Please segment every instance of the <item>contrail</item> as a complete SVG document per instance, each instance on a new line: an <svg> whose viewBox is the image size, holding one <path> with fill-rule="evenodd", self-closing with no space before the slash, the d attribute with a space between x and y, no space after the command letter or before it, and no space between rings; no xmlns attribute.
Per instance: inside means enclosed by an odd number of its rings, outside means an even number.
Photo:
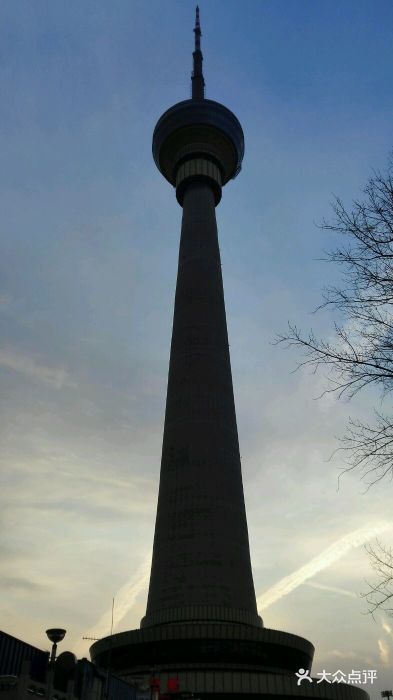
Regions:
<svg viewBox="0 0 393 700"><path fill-rule="evenodd" d="M383 666L385 667L389 667L390 665L389 660L390 654L390 650L388 645L385 640L381 639L378 639L378 647L380 656L380 660Z"/></svg>
<svg viewBox="0 0 393 700"><path fill-rule="evenodd" d="M335 593L346 596L356 598L358 597L355 592L344 589L339 587L322 584L318 582L304 581L304 585L317 589L321 590L325 590L329 592Z"/></svg>
<svg viewBox="0 0 393 700"><path fill-rule="evenodd" d="M119 590L115 595L114 612L114 628L119 624L134 605L138 595L147 588L149 580L151 560L151 553L149 553L135 573ZM92 628L83 635L87 637L99 638L109 636L110 632L110 624L112 612L112 606L110 606L101 616L97 622ZM85 641L81 640L75 647L75 654L85 652Z"/></svg>
<svg viewBox="0 0 393 700"><path fill-rule="evenodd" d="M299 586L307 580L345 555L350 549L361 545L392 527L393 523L386 521L381 522L361 528L345 535L308 563L280 581L257 598L257 605L259 610L263 610ZM150 552L135 574L120 589L115 595L114 619L116 628L132 608L138 595L147 588L150 573L151 557ZM84 635L99 638L109 635L112 608L108 607L93 627ZM80 644L75 646L75 654L85 652L85 643L81 640ZM338 592L345 592L338 589L333 589Z"/></svg>
<svg viewBox="0 0 393 700"><path fill-rule="evenodd" d="M282 597L288 594L308 579L312 577L320 571L326 568L341 558L353 547L358 547L373 538L392 527L393 523L386 521L380 521L348 533L327 548L320 554L309 562L291 574L282 579L264 593L257 598L257 605L259 610L264 610Z"/></svg>

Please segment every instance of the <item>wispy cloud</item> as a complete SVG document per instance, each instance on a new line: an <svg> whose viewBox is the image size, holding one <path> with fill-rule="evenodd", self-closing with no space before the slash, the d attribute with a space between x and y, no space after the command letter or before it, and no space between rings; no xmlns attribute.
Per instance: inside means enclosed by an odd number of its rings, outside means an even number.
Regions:
<svg viewBox="0 0 393 700"><path fill-rule="evenodd" d="M347 659L353 659L357 658L357 657L356 653L352 650L348 651L344 651L336 649L334 649L331 651L326 653L326 656L344 660Z"/></svg>
<svg viewBox="0 0 393 700"><path fill-rule="evenodd" d="M56 389L60 389L64 386L74 386L69 377L67 371L63 368L49 367L39 364L33 359L29 357L13 351L0 350L0 367L8 369L22 374L30 379L40 382Z"/></svg>
<svg viewBox="0 0 393 700"><path fill-rule="evenodd" d="M392 629L390 625L385 621L383 621L382 624L382 626L384 630L388 635L392 635Z"/></svg>
<svg viewBox="0 0 393 700"><path fill-rule="evenodd" d="M327 568L345 555L352 547L356 547L362 545L366 542L392 527L393 523L386 521L372 524L348 533L327 548L320 554L305 565L301 567L291 574L283 578L267 591L257 598L257 605L259 610L263 610L267 608L275 602L295 589L317 573Z"/></svg>
<svg viewBox="0 0 393 700"><path fill-rule="evenodd" d="M2 588L7 589L18 590L30 592L34 592L43 590L47 587L45 584L41 583L25 578L14 576L4 575L0 575L0 581Z"/></svg>

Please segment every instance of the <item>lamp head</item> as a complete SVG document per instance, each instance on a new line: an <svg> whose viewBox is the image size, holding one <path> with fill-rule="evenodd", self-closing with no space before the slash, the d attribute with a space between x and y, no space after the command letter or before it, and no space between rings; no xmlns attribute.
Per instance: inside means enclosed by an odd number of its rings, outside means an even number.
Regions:
<svg viewBox="0 0 393 700"><path fill-rule="evenodd" d="M50 641L55 644L63 640L66 633L66 630L58 628L52 628L45 631Z"/></svg>

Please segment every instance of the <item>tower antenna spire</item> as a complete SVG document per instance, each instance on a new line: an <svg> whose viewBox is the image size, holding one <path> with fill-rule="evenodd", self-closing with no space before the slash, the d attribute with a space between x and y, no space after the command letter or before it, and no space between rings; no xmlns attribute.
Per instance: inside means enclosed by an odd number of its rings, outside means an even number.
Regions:
<svg viewBox="0 0 393 700"><path fill-rule="evenodd" d="M192 100L204 100L204 94L205 82L204 80L202 66L203 58L200 45L201 32L199 14L199 7L197 4L196 9L196 14L194 31L195 37L195 46L193 54L193 62L192 85Z"/></svg>

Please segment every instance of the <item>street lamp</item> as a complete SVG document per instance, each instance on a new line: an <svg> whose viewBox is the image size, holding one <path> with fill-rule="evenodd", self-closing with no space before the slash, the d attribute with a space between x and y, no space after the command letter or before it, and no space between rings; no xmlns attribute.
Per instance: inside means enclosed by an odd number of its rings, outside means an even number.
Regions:
<svg viewBox="0 0 393 700"><path fill-rule="evenodd" d="M58 642L62 641L66 633L66 630L58 628L46 629L46 633L50 641L53 643L52 648L50 660L50 664L53 664L56 658L57 644Z"/></svg>

